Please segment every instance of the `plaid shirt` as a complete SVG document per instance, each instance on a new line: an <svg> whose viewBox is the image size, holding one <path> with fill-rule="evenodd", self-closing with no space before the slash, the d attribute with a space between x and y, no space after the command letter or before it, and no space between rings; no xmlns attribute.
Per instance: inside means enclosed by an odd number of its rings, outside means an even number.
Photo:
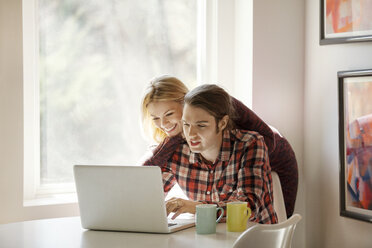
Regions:
<svg viewBox="0 0 372 248"><path fill-rule="evenodd" d="M278 133L274 131L251 110L238 100L232 97L232 101L237 115L234 121L236 125L237 129L256 131L263 136L268 150L271 170L276 172L279 176L283 194L287 216L288 218L293 214L296 200L298 183L298 167L295 154L291 146L287 140ZM153 150L153 155L145 160L143 164L146 165L161 165L167 162L173 154L175 150L179 147L180 143L184 142L182 135L177 135L179 136L168 137Z"/></svg>
<svg viewBox="0 0 372 248"><path fill-rule="evenodd" d="M243 201L247 202L252 211L251 221L262 223L277 223L277 217L273 207L272 180L267 148L262 136L255 132L239 130L227 131L225 130L223 134L223 140L220 152L218 157L214 164L206 164L201 158L200 153L193 153L185 142L177 147L175 152L167 163L161 166L163 176L164 190L167 193L178 181L178 183L190 200L217 204L218 206L225 207L227 202L236 201Z"/></svg>

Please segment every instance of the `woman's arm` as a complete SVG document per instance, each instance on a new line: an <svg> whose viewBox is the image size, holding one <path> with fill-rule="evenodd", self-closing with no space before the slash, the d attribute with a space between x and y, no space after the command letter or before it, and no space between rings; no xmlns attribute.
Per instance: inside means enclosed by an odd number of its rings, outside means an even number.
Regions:
<svg viewBox="0 0 372 248"><path fill-rule="evenodd" d="M236 112L236 118L234 121L238 129L248 130L255 131L259 133L263 136L269 152L270 153L275 150L276 145L274 133L270 127L259 117L250 109L241 102L233 97L232 97L232 102Z"/></svg>
<svg viewBox="0 0 372 248"><path fill-rule="evenodd" d="M144 162L143 165L148 166L155 166L153 165L160 166L166 164L180 144L184 143L185 141L182 136L182 134L177 135L172 137L168 137L161 142L153 151L153 155Z"/></svg>
<svg viewBox="0 0 372 248"><path fill-rule="evenodd" d="M185 142L181 134L173 137L168 137L154 149L152 156L146 160L143 164L145 166L160 166L162 173L163 185L165 194L167 194L176 183L176 179L173 174L171 170L168 166L168 162L176 150L181 144Z"/></svg>

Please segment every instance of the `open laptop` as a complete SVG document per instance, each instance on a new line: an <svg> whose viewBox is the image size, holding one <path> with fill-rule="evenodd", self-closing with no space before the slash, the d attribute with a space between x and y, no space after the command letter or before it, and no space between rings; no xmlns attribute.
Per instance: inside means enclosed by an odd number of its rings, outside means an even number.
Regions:
<svg viewBox="0 0 372 248"><path fill-rule="evenodd" d="M100 230L121 231L163 233L169 233L191 227L195 225L195 221L193 218L172 220L167 218L161 172L160 168L156 166L108 166L86 165L74 165L74 174L80 211L82 227L86 229Z"/></svg>

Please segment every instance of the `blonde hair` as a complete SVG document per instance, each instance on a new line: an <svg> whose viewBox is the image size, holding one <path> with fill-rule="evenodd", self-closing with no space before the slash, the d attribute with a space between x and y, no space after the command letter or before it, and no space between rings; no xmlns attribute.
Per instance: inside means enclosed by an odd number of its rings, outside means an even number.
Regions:
<svg viewBox="0 0 372 248"><path fill-rule="evenodd" d="M155 126L150 115L148 111L148 106L151 102L158 101L176 101L183 105L184 97L188 91L188 89L183 82L176 78L168 75L165 75L152 79L145 91L141 106L142 108L142 123L145 134L150 137L155 141L159 143L163 141L168 135L160 129Z"/></svg>

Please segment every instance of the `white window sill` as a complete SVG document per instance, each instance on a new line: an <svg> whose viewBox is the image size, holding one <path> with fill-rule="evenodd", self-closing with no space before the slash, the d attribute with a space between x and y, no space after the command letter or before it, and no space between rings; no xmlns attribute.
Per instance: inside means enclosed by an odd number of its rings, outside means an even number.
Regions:
<svg viewBox="0 0 372 248"><path fill-rule="evenodd" d="M52 194L40 196L36 197L38 198L24 200L23 205L26 207L52 205L69 204L78 202L76 193L66 193L64 194Z"/></svg>
<svg viewBox="0 0 372 248"><path fill-rule="evenodd" d="M25 199L23 203L23 207L28 207L39 206L50 205L71 204L78 203L77 195L76 192L71 192L71 188L66 189L66 185L62 185L58 191L55 186L52 190L51 187L44 187L39 189L39 194L32 199ZM186 199L188 199L177 183L168 194L165 200L169 200L170 198L175 197ZM63 193L63 192L69 191L70 189L70 193Z"/></svg>

